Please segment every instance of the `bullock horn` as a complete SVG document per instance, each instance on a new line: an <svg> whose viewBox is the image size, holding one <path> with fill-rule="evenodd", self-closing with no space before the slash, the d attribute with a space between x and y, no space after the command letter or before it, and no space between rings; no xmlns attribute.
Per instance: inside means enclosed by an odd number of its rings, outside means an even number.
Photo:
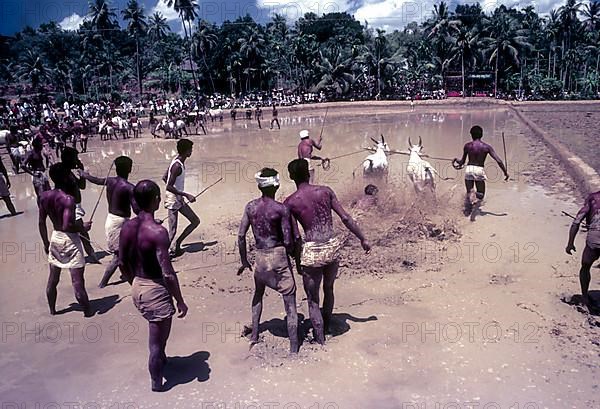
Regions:
<svg viewBox="0 0 600 409"><path fill-rule="evenodd" d="M381 139L382 143L385 143L385 140L383 134L381 134Z"/></svg>
<svg viewBox="0 0 600 409"><path fill-rule="evenodd" d="M422 140L420 135L419 137L419 146L423 147L422 146Z"/></svg>
<svg viewBox="0 0 600 409"><path fill-rule="evenodd" d="M409 148L412 148L412 144L410 136L409 136L408 140L409 146Z"/></svg>
<svg viewBox="0 0 600 409"><path fill-rule="evenodd" d="M375 144L379 144L379 141L375 140L372 136L371 139Z"/></svg>

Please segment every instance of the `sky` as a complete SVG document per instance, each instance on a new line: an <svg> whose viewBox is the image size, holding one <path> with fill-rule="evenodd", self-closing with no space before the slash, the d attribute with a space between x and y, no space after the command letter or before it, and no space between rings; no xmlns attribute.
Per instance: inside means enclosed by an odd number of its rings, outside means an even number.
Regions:
<svg viewBox="0 0 600 409"><path fill-rule="evenodd" d="M434 5L440 0L199 0L199 15L209 21L219 23L249 14L257 21L265 23L276 13L284 15L292 22L309 11L318 15L331 12L348 12L361 22L368 22L371 27L383 28L389 31L402 28L412 21L422 22L430 16ZM54 20L66 29L76 29L86 16L88 9L88 0L0 0L0 35L11 35L27 26L37 27L42 23ZM501 4L508 6L524 7L532 4L537 12L543 14L563 4L565 0L478 0L484 11L491 11ZM165 0L139 0L148 15L158 10L167 18L174 33L182 30L177 14L165 5ZM125 7L127 0L108 0L120 16L120 10ZM452 11L458 2L473 4L475 1L455 0L446 0Z"/></svg>

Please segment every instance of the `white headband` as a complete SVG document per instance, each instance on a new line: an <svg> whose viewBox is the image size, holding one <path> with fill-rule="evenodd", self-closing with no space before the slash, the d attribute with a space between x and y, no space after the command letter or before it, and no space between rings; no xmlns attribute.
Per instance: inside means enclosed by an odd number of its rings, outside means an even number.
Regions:
<svg viewBox="0 0 600 409"><path fill-rule="evenodd" d="M267 177L263 176L260 175L260 172L259 172L255 174L255 179L257 183L259 188L270 187L278 187L280 184L279 174L272 176Z"/></svg>

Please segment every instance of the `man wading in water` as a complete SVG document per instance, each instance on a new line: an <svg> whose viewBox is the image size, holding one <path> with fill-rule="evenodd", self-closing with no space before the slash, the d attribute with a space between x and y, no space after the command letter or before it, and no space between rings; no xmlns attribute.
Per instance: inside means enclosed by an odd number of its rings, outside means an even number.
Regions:
<svg viewBox="0 0 600 409"><path fill-rule="evenodd" d="M484 132L480 126L473 126L470 131L471 136L473 140L464 145L463 154L462 159L454 158L453 165L458 169L463 167L468 156L468 163L465 169L465 184L466 188L465 215L471 215L471 221L474 221L477 212L484 198L486 188L485 181L487 178L484 168L485 161L488 154L497 162L505 177L505 181L510 179L503 161L497 155L492 146L481 141ZM473 198L473 189L475 186L476 191Z"/></svg>

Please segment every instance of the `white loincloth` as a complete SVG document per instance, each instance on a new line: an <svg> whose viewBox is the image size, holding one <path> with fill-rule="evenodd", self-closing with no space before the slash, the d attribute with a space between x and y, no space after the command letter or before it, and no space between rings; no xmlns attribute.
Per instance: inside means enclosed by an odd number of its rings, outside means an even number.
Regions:
<svg viewBox="0 0 600 409"><path fill-rule="evenodd" d="M333 263L339 258L339 251L343 245L343 241L336 237L334 237L325 242L307 242L303 243L300 264L305 267L315 268L319 267L323 267Z"/></svg>
<svg viewBox="0 0 600 409"><path fill-rule="evenodd" d="M465 169L465 180L476 181L483 181L487 180L487 179L484 168L480 166L471 165L467 165Z"/></svg>
<svg viewBox="0 0 600 409"><path fill-rule="evenodd" d="M119 250L119 240L121 229L123 225L130 218L126 218L109 213L108 212L105 224L105 230L106 238L108 245L108 250L114 253Z"/></svg>
<svg viewBox="0 0 600 409"><path fill-rule="evenodd" d="M312 163L312 160L309 158L302 158L307 161L308 165L308 169L309 171L313 171L315 169Z"/></svg>
<svg viewBox="0 0 600 409"><path fill-rule="evenodd" d="M49 184L49 180L45 173L42 171L34 171L33 174L32 178L32 182L35 188L40 189L48 189L50 185Z"/></svg>
<svg viewBox="0 0 600 409"><path fill-rule="evenodd" d="M75 219L77 220L82 220L86 213L81 204L79 203L75 205Z"/></svg>
<svg viewBox="0 0 600 409"><path fill-rule="evenodd" d="M51 236L48 255L48 263L59 268L64 268L68 269L81 268L85 266L85 259L83 253L83 246L79 234L54 230Z"/></svg>

